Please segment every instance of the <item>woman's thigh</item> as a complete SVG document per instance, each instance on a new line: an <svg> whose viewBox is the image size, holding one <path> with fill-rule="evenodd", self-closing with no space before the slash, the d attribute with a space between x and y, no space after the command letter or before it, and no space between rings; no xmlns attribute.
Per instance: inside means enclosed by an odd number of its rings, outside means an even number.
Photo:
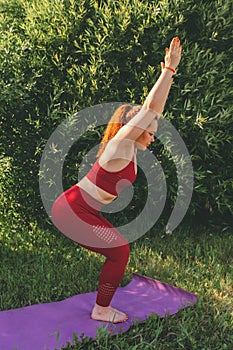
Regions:
<svg viewBox="0 0 233 350"><path fill-rule="evenodd" d="M106 218L101 215L97 209L90 206L90 202L85 200L79 188L75 186L61 195L55 202L52 209L52 220L55 225L62 233L75 242L93 249L95 248L99 249L100 248L106 249L127 245L128 243L120 233Z"/></svg>

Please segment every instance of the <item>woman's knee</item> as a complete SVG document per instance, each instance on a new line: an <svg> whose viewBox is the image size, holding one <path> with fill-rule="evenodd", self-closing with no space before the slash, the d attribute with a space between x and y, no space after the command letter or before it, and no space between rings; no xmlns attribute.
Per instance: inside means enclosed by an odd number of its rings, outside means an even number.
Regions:
<svg viewBox="0 0 233 350"><path fill-rule="evenodd" d="M129 244L128 244L124 246L124 250L125 256L127 260L128 261L130 254L130 248Z"/></svg>
<svg viewBox="0 0 233 350"><path fill-rule="evenodd" d="M127 264L128 260L129 260L130 252L130 248L129 244L127 244L115 248L114 251L114 259L119 261L122 265Z"/></svg>

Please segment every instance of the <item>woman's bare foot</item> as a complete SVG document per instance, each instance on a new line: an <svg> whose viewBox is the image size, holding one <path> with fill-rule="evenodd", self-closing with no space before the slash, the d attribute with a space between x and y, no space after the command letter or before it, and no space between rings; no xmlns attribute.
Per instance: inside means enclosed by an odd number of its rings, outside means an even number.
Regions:
<svg viewBox="0 0 233 350"><path fill-rule="evenodd" d="M114 323L119 323L124 322L128 319L128 315L120 311L115 309L110 306L106 307L99 306L98 304L95 304L95 306L93 309L91 316L92 319L95 320Z"/></svg>

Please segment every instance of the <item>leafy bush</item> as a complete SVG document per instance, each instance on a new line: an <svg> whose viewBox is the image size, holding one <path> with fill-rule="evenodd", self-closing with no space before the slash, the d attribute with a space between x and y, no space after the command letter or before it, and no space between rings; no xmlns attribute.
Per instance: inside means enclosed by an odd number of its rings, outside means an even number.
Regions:
<svg viewBox="0 0 233 350"><path fill-rule="evenodd" d="M0 171L1 175L0 188L0 207L1 213L4 217L8 217L8 215L12 215L12 210L14 213L14 208L11 206L15 204L12 199L12 195L14 186L12 174L11 160L10 157L5 157L1 155L0 158Z"/></svg>
<svg viewBox="0 0 233 350"><path fill-rule="evenodd" d="M44 218L38 183L38 175L40 160L45 143L54 129L66 118L85 107L111 101L126 101L140 104L160 73L160 63L164 56L164 50L173 36L178 35L183 43L183 55L177 77L171 91L164 116L172 122L184 140L192 158L195 178L193 197L189 212L193 216L218 217L227 221L232 214L232 103L232 48L231 44L232 28L231 24L232 2L220 0L206 2L190 0L184 1L167 0L150 2L142 0L131 1L63 0L52 1L46 0L2 0L0 18L0 49L1 53L0 70L1 75L0 88L0 98L1 152L11 159L14 189L11 200L16 203L15 210L29 217ZM163 166L169 185L168 213L174 203L177 184L173 163L169 154L160 143L156 142L152 148ZM81 158L88 149L87 143L78 143L74 152L70 154L65 181L67 186L75 182L74 175ZM90 144L95 144L100 132L93 132L90 136ZM134 199L140 205L140 194Z"/></svg>

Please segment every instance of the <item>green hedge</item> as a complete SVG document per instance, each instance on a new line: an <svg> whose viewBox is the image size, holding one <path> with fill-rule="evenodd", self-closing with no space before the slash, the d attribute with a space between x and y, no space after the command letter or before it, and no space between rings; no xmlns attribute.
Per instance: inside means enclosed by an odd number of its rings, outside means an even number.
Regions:
<svg viewBox="0 0 233 350"><path fill-rule="evenodd" d="M115 101L142 103L159 74L165 48L173 36L178 35L183 43L183 54L177 77L168 100L164 116L170 120L183 138L192 157L195 178L193 198L188 213L195 218L218 218L225 221L230 219L233 211L232 198L232 120L232 26L231 22L232 4L231 0L199 1L190 0L170 1L121 0L115 1L79 0L1 0L0 5L0 72L1 76L0 85L1 164L4 173L10 158L11 164L9 173L0 179L1 196L9 196L12 212L19 213L27 219L45 217L39 193L38 178L39 165L44 146L51 133L62 121L81 109L101 103ZM173 164L168 153L159 142L155 142L153 150L163 166L169 184L168 213L174 203L177 184ZM79 142L67 162L65 182L67 186L75 183L75 172L82 156L88 149L87 142ZM98 142L99 131L91 133L90 144ZM2 201L0 206L1 212L5 217L7 201ZM135 200L140 205L140 195ZM143 176L137 182L143 181Z"/></svg>

